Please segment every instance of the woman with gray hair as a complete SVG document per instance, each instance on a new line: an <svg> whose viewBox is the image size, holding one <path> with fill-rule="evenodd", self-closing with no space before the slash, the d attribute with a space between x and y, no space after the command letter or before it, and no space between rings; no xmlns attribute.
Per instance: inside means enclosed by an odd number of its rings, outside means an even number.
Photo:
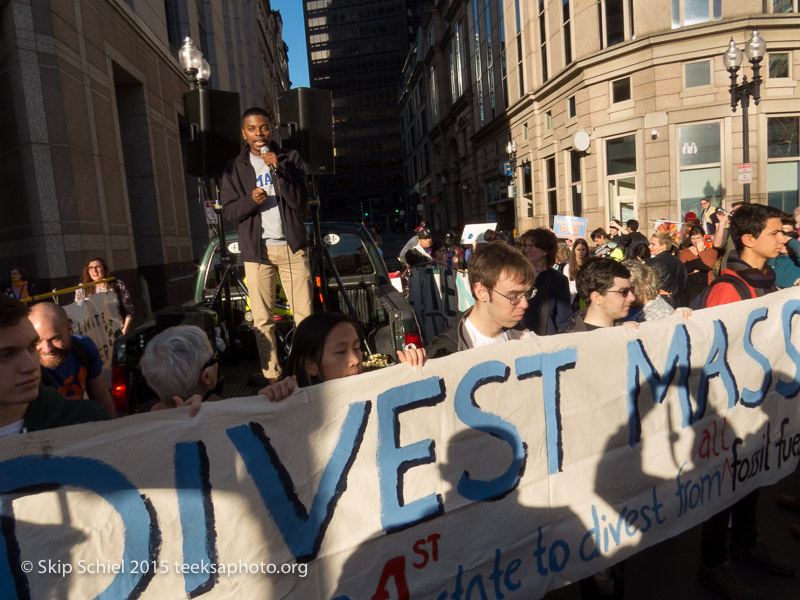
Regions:
<svg viewBox="0 0 800 600"><path fill-rule="evenodd" d="M691 309L683 307L676 309L671 306L660 292L659 280L653 268L637 260L626 260L621 263L630 271L630 283L635 299L628 314L626 320L639 322L650 321L668 317L677 311L686 319L691 313Z"/></svg>
<svg viewBox="0 0 800 600"><path fill-rule="evenodd" d="M211 393L217 385L218 375L217 354L213 349L206 333L195 325L181 325L168 328L153 337L147 345L140 362L141 370L148 384L158 396L159 402L154 401L144 406L140 412L146 412L183 406L185 400L195 395L204 400L215 400L220 399Z"/></svg>

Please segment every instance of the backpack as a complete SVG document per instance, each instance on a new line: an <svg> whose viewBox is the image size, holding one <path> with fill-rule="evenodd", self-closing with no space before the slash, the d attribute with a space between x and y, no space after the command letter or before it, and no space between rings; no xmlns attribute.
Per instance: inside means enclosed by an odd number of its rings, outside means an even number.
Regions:
<svg viewBox="0 0 800 600"><path fill-rule="evenodd" d="M753 297L747 284L741 278L728 274L723 274L716 278L701 292L692 300L690 307L694 310L698 310L707 307L708 298L714 285L721 283L729 283L735 288L742 300L750 299Z"/></svg>

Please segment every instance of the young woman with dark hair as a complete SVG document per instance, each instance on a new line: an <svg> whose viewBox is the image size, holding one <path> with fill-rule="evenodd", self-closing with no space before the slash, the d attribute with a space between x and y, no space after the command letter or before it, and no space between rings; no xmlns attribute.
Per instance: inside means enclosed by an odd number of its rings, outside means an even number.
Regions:
<svg viewBox="0 0 800 600"><path fill-rule="evenodd" d="M286 378L263 388L258 393L273 401L280 401L292 393L296 387L306 387L327 381L361 374L363 357L360 338L354 322L350 317L339 313L323 311L311 315L302 321L295 332L285 371ZM424 349L411 348L405 351L397 351L399 361L414 366L420 366L425 362L427 355Z"/></svg>

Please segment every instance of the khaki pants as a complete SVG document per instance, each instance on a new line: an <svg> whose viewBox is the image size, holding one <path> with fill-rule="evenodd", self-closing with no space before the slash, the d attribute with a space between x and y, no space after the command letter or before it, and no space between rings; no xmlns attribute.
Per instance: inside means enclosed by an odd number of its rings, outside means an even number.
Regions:
<svg viewBox="0 0 800 600"><path fill-rule="evenodd" d="M312 313L311 281L308 257L305 249L292 254L288 245L274 246L263 245L261 251L261 263L244 262L249 294L249 301L254 320L255 334L263 376L267 378L273 378L281 375L281 369L278 362L274 320L274 312L276 293L276 274L280 275L281 281L294 317L295 326Z"/></svg>

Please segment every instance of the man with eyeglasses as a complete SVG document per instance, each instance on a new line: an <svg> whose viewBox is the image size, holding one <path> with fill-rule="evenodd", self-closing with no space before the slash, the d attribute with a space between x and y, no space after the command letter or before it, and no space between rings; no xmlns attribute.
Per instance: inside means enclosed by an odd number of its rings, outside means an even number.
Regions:
<svg viewBox="0 0 800 600"><path fill-rule="evenodd" d="M584 263L576 276L576 285L579 295L588 305L587 309L578 310L566 331L585 331L614 326L615 322L626 317L635 298L630 282L630 272L626 267L610 258L594 258Z"/></svg>
<svg viewBox="0 0 800 600"><path fill-rule="evenodd" d="M475 303L456 320L449 329L435 338L427 347L428 357L434 358L477 347L485 346L521 338L527 331L520 323L529 300L535 295L535 272L529 260L517 249L503 242L479 244L470 258L468 276Z"/></svg>

